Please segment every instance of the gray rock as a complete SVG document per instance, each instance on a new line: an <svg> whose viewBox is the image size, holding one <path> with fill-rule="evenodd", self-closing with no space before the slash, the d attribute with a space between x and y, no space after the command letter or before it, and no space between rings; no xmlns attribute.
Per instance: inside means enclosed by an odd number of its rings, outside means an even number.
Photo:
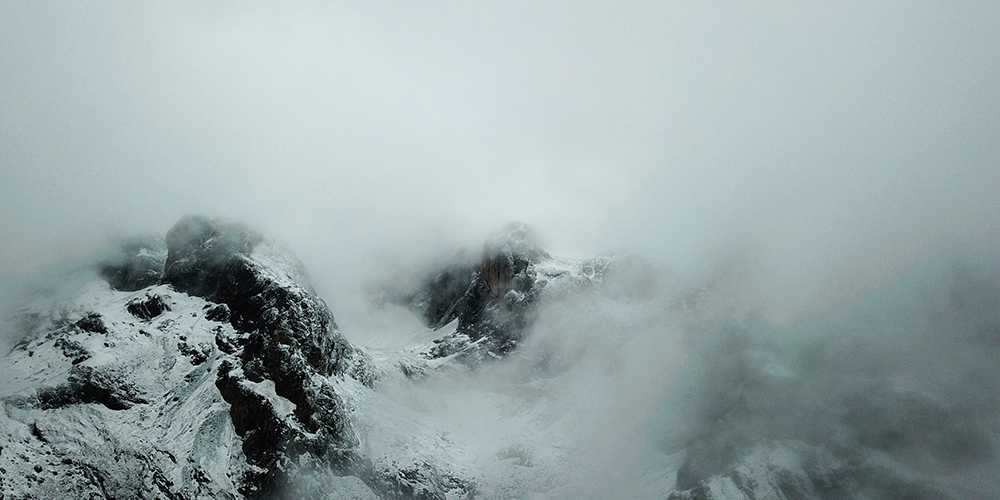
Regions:
<svg viewBox="0 0 1000 500"><path fill-rule="evenodd" d="M166 237L167 254L163 270L163 282L170 284L178 291L206 298L213 299L222 271L232 258L248 255L262 239L258 233L241 224L194 215L189 215L184 217L171 228Z"/></svg>
<svg viewBox="0 0 1000 500"><path fill-rule="evenodd" d="M145 320L150 320L160 315L165 311L170 310L170 307L162 296L154 294L146 294L145 296L134 299L128 303L126 307L129 313L137 318Z"/></svg>
<svg viewBox="0 0 1000 500"><path fill-rule="evenodd" d="M117 253L106 259L98 265L98 271L113 289L124 291L134 291L158 284L162 278L166 254L166 244L162 238L149 236L126 239L119 245Z"/></svg>
<svg viewBox="0 0 1000 500"><path fill-rule="evenodd" d="M313 460L345 470L351 467L357 442L339 395L316 377L354 375L364 379L366 358L343 338L326 303L313 293L297 260L263 241L256 232L237 224L190 215L177 223L167 234L168 256L163 280L181 291L221 303L227 310L212 308L211 313L216 320L228 314L231 325L245 337L238 345L223 338L219 348L231 352L220 369L215 384L230 407L237 434L243 438L243 451L253 468L240 492L251 498L267 498L287 487L287 463ZM294 414L287 416L277 411L267 398L248 388L249 384L272 381L277 395L295 404ZM198 349L190 348L192 354L202 353Z"/></svg>

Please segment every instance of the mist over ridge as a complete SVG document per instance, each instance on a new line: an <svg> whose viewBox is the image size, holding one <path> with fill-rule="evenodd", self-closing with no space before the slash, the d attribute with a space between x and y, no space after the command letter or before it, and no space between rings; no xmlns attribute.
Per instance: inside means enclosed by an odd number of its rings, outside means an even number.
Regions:
<svg viewBox="0 0 1000 500"><path fill-rule="evenodd" d="M996 12L985 3L910 5L899 1L876 8L790 4L751 8L645 4L630 11L591 5L566 10L553 5L488 4L475 8L444 4L430 10L295 3L283 9L182 3L150 9L117 4L6 6L4 20L3 148L3 275L30 276L53 250L72 253L109 233L128 234L168 227L184 213L210 213L239 219L294 245L320 283L336 287L352 269L368 269L370 255L395 253L394 249L477 242L511 219L536 225L556 254L592 255L607 250L636 251L676 268L706 269L732 252L750 251L775 292L861 266L860 276L921 258L955 242L997 246L997 110Z"/></svg>
<svg viewBox="0 0 1000 500"><path fill-rule="evenodd" d="M358 411L382 419L360 430L373 456L443 449L443 428L457 445L432 458L478 473L503 464L489 481L496 496L552 483L551 498L603 498L631 484L636 497L667 498L657 488L746 469L758 442L799 441L817 449L781 444L778 452L819 460L821 450L866 450L964 491L995 496L997 429L996 334L1000 318L1000 10L988 2L883 2L876 6L783 2L763 6L641 2L630 6L513 2L403 6L383 2L328 5L303 1L283 6L185 2L164 5L36 3L0 6L0 348L4 354L25 334L18 315L41 293L65 299L92 285L95 265L136 234L161 237L186 213L243 222L296 255L349 343L392 362L403 348L439 335L407 307L383 300L390 285L413 285L444 265L479 266L484 242L511 220L527 223L553 259L616 258L598 292L544 296L522 346L502 362L475 370L437 373L422 383L392 378L376 396L358 396ZM865 488L889 487L861 474Z"/></svg>

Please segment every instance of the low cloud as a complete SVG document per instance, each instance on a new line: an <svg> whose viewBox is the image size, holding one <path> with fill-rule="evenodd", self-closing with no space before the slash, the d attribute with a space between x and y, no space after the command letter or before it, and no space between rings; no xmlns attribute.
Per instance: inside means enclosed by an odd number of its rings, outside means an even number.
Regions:
<svg viewBox="0 0 1000 500"><path fill-rule="evenodd" d="M488 235L513 219L535 226L551 254L586 257L609 251L645 262L635 274L653 278L649 294L610 304L553 304L525 355L576 360L591 373L616 373L597 385L595 422L619 417L614 408L646 404L628 435L596 435L589 445L601 450L644 435L668 448L698 423L663 431L676 403L672 391L632 392L633 380L704 384L729 380L726 370L698 379L692 366L727 352L716 335L694 336L676 304L707 297L698 314L740 325L755 317L767 335L744 331L755 352L776 356L810 385L840 381L839 363L892 380L909 377L919 390L952 396L976 416L996 405L988 396L997 381L986 377L982 392L948 374L983 372L974 337L992 328L997 257L1000 253L1000 141L1000 56L996 9L986 3L837 5L791 3L752 7L650 2L624 7L519 3L435 4L418 8L378 3L325 5L304 1L277 7L182 2L156 6L33 3L0 7L0 258L0 318L11 333L26 299L88 269L124 235L165 233L183 214L201 213L244 221L295 251L352 341L412 320L373 318L366 293L395 276L460 253L476 256ZM624 325L574 313L604 307L639 319ZM573 402L587 386L569 384L562 396ZM639 362L614 366L612 353ZM810 348L825 352L810 362Z"/></svg>

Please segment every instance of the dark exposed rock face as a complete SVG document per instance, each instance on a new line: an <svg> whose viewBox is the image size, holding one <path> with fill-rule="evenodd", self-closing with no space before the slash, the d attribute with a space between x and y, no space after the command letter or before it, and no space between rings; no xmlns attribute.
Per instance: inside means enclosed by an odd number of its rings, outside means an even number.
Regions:
<svg viewBox="0 0 1000 500"><path fill-rule="evenodd" d="M198 366L208 360L214 349L212 345L206 342L198 343L196 344L188 342L186 336L181 336L180 341L177 346L180 353L186 356L190 359L192 365Z"/></svg>
<svg viewBox="0 0 1000 500"><path fill-rule="evenodd" d="M102 318L99 314L91 313L76 322L75 326L86 332L97 333L107 333L107 328L104 323Z"/></svg>
<svg viewBox="0 0 1000 500"><path fill-rule="evenodd" d="M262 241L260 236L240 225L191 216L177 223L167 234L168 256L163 280L178 290L219 302L227 309L213 308L208 315L217 320L227 316L240 337L236 339L216 339L221 350L232 354L219 370L216 385L223 397L231 406L230 413L238 433L243 439L243 449L249 463L255 467L247 477L242 492L250 498L268 498L285 489L287 464L306 459L345 469L349 467L357 442L339 396L316 376L351 375L371 384L366 359L340 335L328 306L304 284L304 274L295 259L272 249L254 252L254 248ZM252 389L253 384L272 381L275 393L296 405L292 417L283 416L268 400Z"/></svg>
<svg viewBox="0 0 1000 500"><path fill-rule="evenodd" d="M134 299L128 303L126 307L129 313L136 317L147 321L160 315L165 311L170 310L169 306L161 296L153 294L147 294L146 296Z"/></svg>
<svg viewBox="0 0 1000 500"><path fill-rule="evenodd" d="M494 354L504 354L515 348L522 339L533 318L540 288L536 286L537 273L533 265L550 256L536 245L532 231L522 223L511 223L499 234L489 239L485 244L482 261L473 283L463 300L459 320L458 332L467 335L474 342L484 339L488 351Z"/></svg>
<svg viewBox="0 0 1000 500"><path fill-rule="evenodd" d="M214 306L213 306L206 310L205 317L207 320L225 323L229 322L231 318L231 312L229 308L226 304L219 304Z"/></svg>
<svg viewBox="0 0 1000 500"><path fill-rule="evenodd" d="M169 230L166 237L167 255L163 269L163 282L170 284L179 291L210 299L214 298L219 279L223 276L223 271L232 258L242 255L247 256L262 239L259 234L240 224L215 220L200 216L189 215L184 217Z"/></svg>
<svg viewBox="0 0 1000 500"><path fill-rule="evenodd" d="M146 398L135 388L128 383L125 376L112 370L98 369L88 366L75 365L71 370L67 383L56 387L39 391L34 402L35 406L41 409L49 409L58 408L72 404L80 404L95 403L100 404L112 410L121 410L129 408L133 405L147 402Z"/></svg>
<svg viewBox="0 0 1000 500"><path fill-rule="evenodd" d="M535 265L550 256L536 244L532 230L522 223L511 223L485 243L480 263L468 265L449 265L425 277L417 288L396 300L419 312L429 328L439 328L458 318L456 335L440 339L428 355L432 357L442 357L461 352L476 352L480 355L501 356L515 348L523 339L533 320L538 298L543 287L539 282Z"/></svg>
<svg viewBox="0 0 1000 500"><path fill-rule="evenodd" d="M239 489L242 494L251 498L266 498L284 489L286 479L279 467L289 462L290 446L294 439L295 431L287 420L281 418L267 398L252 389L245 383L246 379L229 361L225 361L220 368L216 386L230 405L230 415L237 434L243 438L243 448L249 464L253 467L243 479L244 483Z"/></svg>
<svg viewBox="0 0 1000 500"><path fill-rule="evenodd" d="M281 358L287 357L284 353L292 353L303 358L310 368L321 375L344 374L348 369L354 350L339 333L331 312L324 301L290 276L244 256L234 256L220 275L216 298L227 305L231 312L231 322L237 330L251 333L248 346L244 351L243 364L253 366L247 370L257 375L262 367L271 376L278 370L272 366L281 363L286 359L272 359L272 355Z"/></svg>
<svg viewBox="0 0 1000 500"><path fill-rule="evenodd" d="M120 244L117 254L101 263L98 267L99 273L114 289L122 291L136 291L159 283L162 278L163 269L166 256L166 245L162 238L154 237L138 237L125 240Z"/></svg>
<svg viewBox="0 0 1000 500"><path fill-rule="evenodd" d="M54 346L60 349L65 357L71 360L72 364L76 365L90 358L92 354L85 346L78 341L61 337L54 342Z"/></svg>
<svg viewBox="0 0 1000 500"><path fill-rule="evenodd" d="M419 314L424 322L429 328L438 329L455 320L461 312L462 299L469 290L476 277L479 267L479 263L449 265L426 276L415 290L391 298L392 301L405 305Z"/></svg>

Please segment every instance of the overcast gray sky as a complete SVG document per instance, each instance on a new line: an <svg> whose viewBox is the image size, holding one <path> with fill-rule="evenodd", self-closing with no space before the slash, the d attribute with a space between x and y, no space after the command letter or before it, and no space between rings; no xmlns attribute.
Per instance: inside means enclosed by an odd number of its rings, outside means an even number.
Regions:
<svg viewBox="0 0 1000 500"><path fill-rule="evenodd" d="M0 278L9 285L40 271L53 258L84 251L112 233L164 232L184 213L197 212L243 219L292 247L322 285L376 264L370 255L422 253L457 242L478 246L491 231L514 219L534 224L553 253L588 255L605 250L638 252L678 269L706 269L734 252L749 257L776 298L813 294L818 284L849 293L946 250L996 246L1000 231L1000 4L991 1L769 2L286 2L6 2L0 5Z"/></svg>

